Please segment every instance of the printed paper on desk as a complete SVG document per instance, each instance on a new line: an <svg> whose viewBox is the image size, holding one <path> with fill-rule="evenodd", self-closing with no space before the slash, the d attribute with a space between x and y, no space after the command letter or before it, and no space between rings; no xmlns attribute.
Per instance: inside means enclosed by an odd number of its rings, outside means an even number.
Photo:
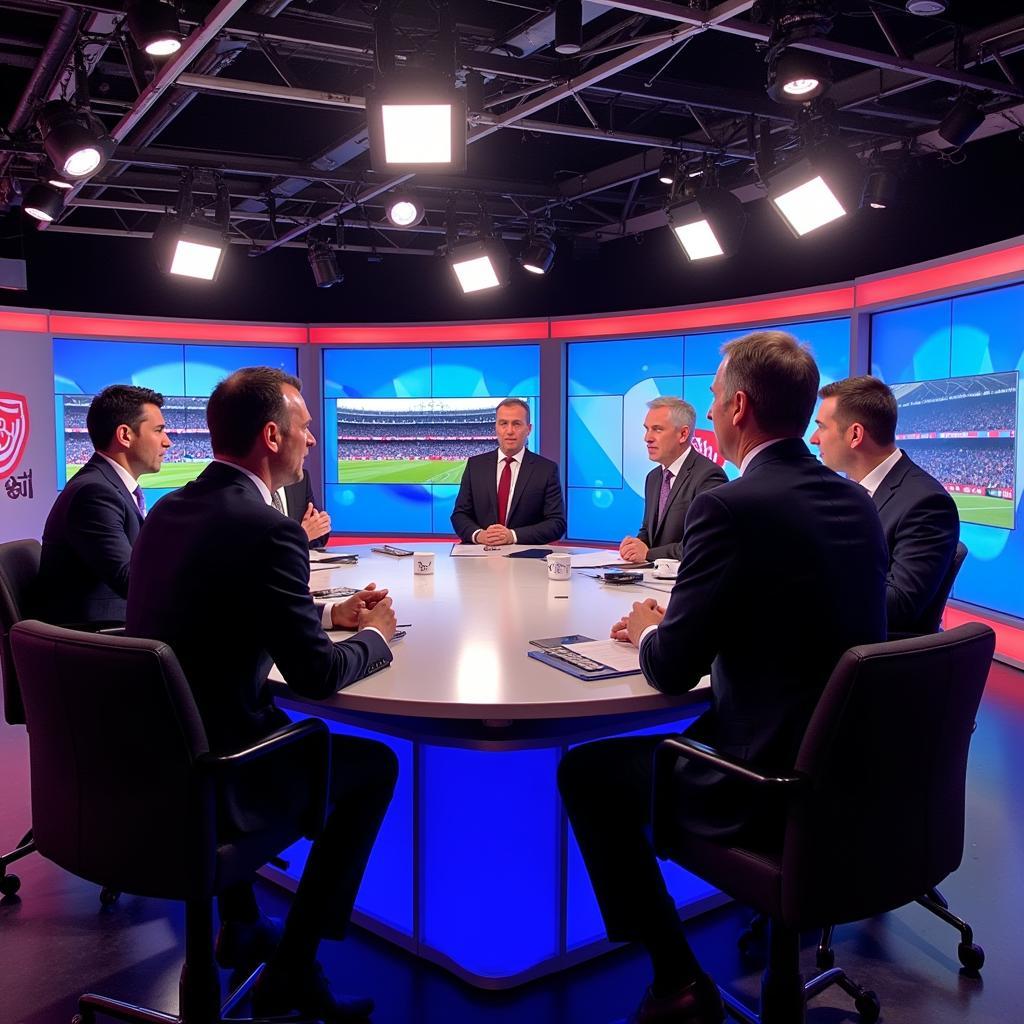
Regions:
<svg viewBox="0 0 1024 1024"><path fill-rule="evenodd" d="M622 561L617 550L596 550L573 554L571 564L573 568L594 568L610 566L621 566L626 565Z"/></svg>
<svg viewBox="0 0 1024 1024"><path fill-rule="evenodd" d="M640 671L638 649L631 644L609 639L564 645L566 649L576 652L617 671Z"/></svg>

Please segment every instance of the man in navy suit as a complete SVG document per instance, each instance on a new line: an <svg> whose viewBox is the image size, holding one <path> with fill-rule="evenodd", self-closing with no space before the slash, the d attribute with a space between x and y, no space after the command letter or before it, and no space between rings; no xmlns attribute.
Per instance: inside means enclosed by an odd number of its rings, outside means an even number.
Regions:
<svg viewBox="0 0 1024 1024"><path fill-rule="evenodd" d="M531 428L529 405L521 399L511 398L502 402L496 409L496 431L499 447L496 453L490 452L470 457L464 471L451 519L453 527L463 542L498 546L510 544L547 544L563 536L566 524L557 464L526 449L525 444Z"/></svg>
<svg viewBox="0 0 1024 1024"><path fill-rule="evenodd" d="M196 480L163 499L153 510L134 550L127 607L128 634L165 641L175 651L194 694L213 753L230 753L287 725L290 719L276 707L266 681L273 662L294 691L320 699L390 664L395 615L386 592L369 587L347 600L318 611L309 592L308 538L298 522L272 508L272 494L280 487L301 481L304 456L315 441L298 379L273 368L257 367L238 370L216 386L206 407L214 460ZM222 926L216 953L221 966L242 967L269 960L253 996L257 1016L299 1015L334 1022L358 1019L372 1010L372 1000L334 996L315 958L322 937L343 938L369 853L393 793L398 762L386 745L362 738L332 735L330 809L323 832L312 848L282 934L278 923L261 916L250 884L237 885L219 897ZM274 793L272 779L264 779L253 807L261 809L268 796L288 801L289 793ZM350 638L334 643L323 627L356 630ZM231 809L241 825L260 810L241 806Z"/></svg>
<svg viewBox="0 0 1024 1024"><path fill-rule="evenodd" d="M651 600L634 603L632 611L612 627L612 637L638 646L641 666L648 683L664 693L690 690L711 670L711 708L688 729L686 734L770 772L790 771L812 711L842 653L853 646L885 639L885 545L877 515L865 490L833 473L812 456L802 439L815 402L820 375L808 350L784 333L766 330L728 343L713 383L711 410L719 451L740 469L741 477L695 497L687 517L680 570L666 610ZM560 763L559 785L612 941L640 941L652 960L654 979L632 1019L637 1024L717 1024L724 1016L717 989L695 961L649 840L652 754L662 736L610 739L571 749ZM696 833L765 847L777 843L780 817L756 794L714 772L684 761L676 774L679 819Z"/></svg>
<svg viewBox="0 0 1024 1024"><path fill-rule="evenodd" d="M648 474L645 484L645 505L643 523L636 537L628 536L620 543L620 555L624 561L641 563L662 558L679 559L681 555L681 541L686 515L692 501L697 495L727 481L727 477L721 468L692 447L691 441L695 422L695 410L691 404L673 396L661 396L648 403L648 413L644 421L645 441L650 459L660 465Z"/></svg>
<svg viewBox="0 0 1024 1024"><path fill-rule="evenodd" d="M328 512L317 508L309 471L304 468L301 481L281 487L275 493L274 507L281 506L280 510L301 525L307 536L310 549L320 549L326 546L330 536L331 520Z"/></svg>
<svg viewBox="0 0 1024 1024"><path fill-rule="evenodd" d="M888 629L892 633L933 633L938 627L933 608L950 571L959 538L959 518L955 503L944 487L895 445L898 406L888 385L868 375L850 378L827 385L820 390L821 402L811 443L819 446L822 462L861 484L872 497L881 520L889 552L887 584Z"/></svg>
<svg viewBox="0 0 1024 1024"><path fill-rule="evenodd" d="M34 614L45 621L69 624L124 622L131 553L145 515L145 502L138 482L140 475L159 472L165 452L171 445L162 413L163 395L147 388L120 384L108 386L92 400L85 423L96 453L67 483L50 510L43 532L40 571L36 586Z"/></svg>

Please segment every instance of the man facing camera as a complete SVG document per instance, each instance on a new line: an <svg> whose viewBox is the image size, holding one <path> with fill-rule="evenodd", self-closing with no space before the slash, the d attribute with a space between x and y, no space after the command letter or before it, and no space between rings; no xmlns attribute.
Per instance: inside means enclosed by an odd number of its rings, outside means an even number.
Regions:
<svg viewBox="0 0 1024 1024"><path fill-rule="evenodd" d="M463 542L497 546L512 544L544 544L557 540L564 534L566 524L557 464L525 449L526 440L532 428L529 407L522 399L510 398L498 405L496 412L496 430L499 446L496 453L490 452L470 457L464 471L451 519L453 527Z"/></svg>
<svg viewBox="0 0 1024 1024"><path fill-rule="evenodd" d="M814 407L820 376L810 352L785 333L765 330L728 343L714 380L710 412L720 453L740 469L740 477L695 497L686 519L680 568L666 610L651 600L635 603L631 612L612 627L612 637L638 646L642 671L652 687L669 694L690 690L711 670L711 707L685 734L770 773L789 774L813 710L839 658L849 647L885 639L885 545L877 515L865 491L830 471L811 455L802 438ZM571 749L560 763L559 786L590 875L610 940L640 942L651 959L654 980L631 1019L634 1024L716 1024L724 1018L718 991L692 954L649 838L653 752L664 735L605 740ZM781 814L757 792L695 763L683 761L675 773L677 820L694 834L769 850L781 842Z"/></svg>
<svg viewBox="0 0 1024 1024"><path fill-rule="evenodd" d="M329 514L324 510L317 510L309 471L303 468L302 479L293 484L282 486L272 496L273 506L300 524L307 536L310 549L319 549L325 547L330 537L331 521Z"/></svg>
<svg viewBox="0 0 1024 1024"><path fill-rule="evenodd" d="M163 395L147 388L118 384L109 386L93 399L86 416L87 431L96 453L68 482L52 506L43 531L40 571L36 586L35 614L47 622L68 624L123 623L132 549L147 511L139 476L158 472L167 449L171 446L162 413Z"/></svg>
<svg viewBox="0 0 1024 1024"><path fill-rule="evenodd" d="M216 385L206 411L215 460L194 480L156 505L134 550L127 613L128 634L167 642L178 657L193 692L214 754L232 753L290 724L286 715L276 707L266 681L272 662L295 692L321 699L389 664L396 617L386 592L369 588L319 613L309 592L308 539L300 524L271 507L275 490L301 481L304 456L315 441L298 379L274 368L241 368ZM299 1015L331 1022L359 1019L372 1009L372 1000L334 996L315 958L322 937L343 938L370 850L390 800L397 775L397 761L388 746L364 739L332 734L329 811L324 830L313 845L282 934L278 923L261 916L249 882L220 894L221 929L216 947L221 966L238 968L269 961L253 994L256 1016ZM322 623L356 631L350 638L336 643L326 635ZM242 805L233 811L243 824L248 810Z"/></svg>
<svg viewBox="0 0 1024 1024"><path fill-rule="evenodd" d="M895 445L898 405L888 385L867 374L828 384L820 390L821 402L811 443L819 446L822 462L861 484L873 499L881 520L889 552L887 583L888 630L892 633L933 633L940 624L928 613L951 568L959 537L959 518L955 503L944 487Z"/></svg>
<svg viewBox="0 0 1024 1024"><path fill-rule="evenodd" d="M645 505L643 523L636 537L626 536L620 544L620 555L625 561L639 563L664 558L679 559L685 518L692 501L697 495L727 481L724 471L692 447L691 440L695 423L695 410L689 403L671 396L662 396L648 403L648 413L644 421L645 441L649 458L660 465L648 474L645 485Z"/></svg>

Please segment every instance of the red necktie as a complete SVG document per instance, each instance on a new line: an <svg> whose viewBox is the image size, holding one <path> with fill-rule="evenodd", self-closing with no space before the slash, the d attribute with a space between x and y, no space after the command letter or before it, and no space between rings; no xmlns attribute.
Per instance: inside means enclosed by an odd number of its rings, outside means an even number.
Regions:
<svg viewBox="0 0 1024 1024"><path fill-rule="evenodd" d="M503 461L505 464L500 477L497 490L498 514L498 520L501 525L506 525L506 520L509 496L511 488L511 469L512 457L505 457Z"/></svg>

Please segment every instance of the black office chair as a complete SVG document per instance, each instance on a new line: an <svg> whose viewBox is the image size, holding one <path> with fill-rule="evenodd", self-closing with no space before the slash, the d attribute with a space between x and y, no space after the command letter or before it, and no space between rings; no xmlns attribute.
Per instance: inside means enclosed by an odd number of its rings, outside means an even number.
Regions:
<svg viewBox="0 0 1024 1024"><path fill-rule="evenodd" d="M39 572L41 544L34 540L19 540L0 544L0 677L2 681L5 719L9 725L18 726L25 724L24 712L10 646L10 629L25 616L31 591ZM35 851L32 831L28 830L14 850L0 857L0 896L11 897L19 891L21 883L18 875L8 872L8 866Z"/></svg>
<svg viewBox="0 0 1024 1024"><path fill-rule="evenodd" d="M940 631L943 613L957 576L969 552L967 547L962 541L958 541L952 562L946 576L931 603L921 615L921 624L925 627L924 632L932 633Z"/></svg>
<svg viewBox="0 0 1024 1024"><path fill-rule="evenodd" d="M654 841L659 855L673 860L768 918L769 956L762 982L760 1018L728 994L722 994L731 1013L741 1020L769 1024L801 1024L807 999L834 983L853 996L863 1021L875 1021L879 1013L878 997L851 981L841 969L831 968L804 984L799 965L799 931L863 919L899 908L931 890L961 864L964 838L965 775L971 731L996 645L992 629L974 622L944 633L854 648L841 657L812 716L790 776L774 777L683 736L662 742L655 756ZM677 826L672 782L678 759L696 759L773 797L784 796L784 834L777 848L765 851L696 837ZM857 808L858 824L850 825L850 808Z"/></svg>
<svg viewBox="0 0 1024 1024"><path fill-rule="evenodd" d="M33 826L38 852L78 876L137 895L185 901L185 958L181 976L178 1017L92 994L80 997L80 1021L89 1024L99 1012L120 1020L167 1024L214 1024L224 1019L242 996L236 991L222 1008L219 979L213 953L213 899L222 889L250 877L259 867L303 836L314 837L322 827L326 808L330 752L327 728L316 719L290 726L234 755L213 757L190 688L170 647L158 642L68 630L29 619L11 630L12 653L20 676L29 731Z"/></svg>

